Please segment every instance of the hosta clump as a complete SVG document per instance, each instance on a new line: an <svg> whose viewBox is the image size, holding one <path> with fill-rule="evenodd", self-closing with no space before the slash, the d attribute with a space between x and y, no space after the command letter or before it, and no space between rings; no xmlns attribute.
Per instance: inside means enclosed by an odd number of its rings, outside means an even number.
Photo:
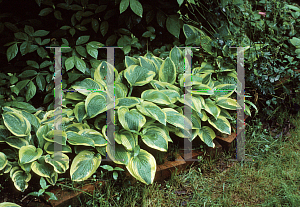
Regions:
<svg viewBox="0 0 300 207"><path fill-rule="evenodd" d="M99 147L98 150L106 151L109 157L117 164L124 164L133 177L144 183L149 184L153 182L156 169L156 162L152 154L140 148L139 141L144 142L147 146L160 151L166 152L168 148L168 142L172 142L168 132L175 133L178 137L186 138L186 126L192 127L191 141L198 136L209 146L214 147L215 129L226 134L231 134L231 126L228 120L232 118L228 110L236 111L237 107L237 101L231 97L236 87L236 74L234 65L227 66L219 56L221 72L208 62L203 62L200 67L193 68L191 76L184 74L184 52L175 46L164 61L150 53L136 58L125 56L125 70L120 73L104 60L95 71L93 79L88 78L73 85L72 89L82 89L75 93L66 93L62 103L72 104L75 116L79 123L85 120L93 119L95 129L101 130L104 137L108 142L106 146ZM115 81L114 85L115 101L115 148L107 137L107 129L105 111L114 107L112 106L106 107L107 85L107 70L114 71ZM186 78L192 78L191 86L192 100L192 115L190 120L183 114L184 100L184 84ZM91 88L95 91L87 91Z"/></svg>

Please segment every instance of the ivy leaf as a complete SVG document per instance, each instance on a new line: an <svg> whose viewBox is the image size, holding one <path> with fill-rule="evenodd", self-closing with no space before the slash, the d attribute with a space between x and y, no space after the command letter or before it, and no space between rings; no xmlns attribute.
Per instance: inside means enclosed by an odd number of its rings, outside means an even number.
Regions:
<svg viewBox="0 0 300 207"><path fill-rule="evenodd" d="M179 38L180 30L180 23L179 19L177 15L170 15L167 19L166 24L167 30L177 38Z"/></svg>
<svg viewBox="0 0 300 207"><path fill-rule="evenodd" d="M43 47L39 47L37 50L38 55L42 58L43 58L47 57L48 53L47 52Z"/></svg>
<svg viewBox="0 0 300 207"><path fill-rule="evenodd" d="M28 89L27 89L26 93L25 97L26 95L26 102L27 102L31 99L32 99L33 97L36 93L36 87L32 81L30 81L28 85Z"/></svg>
<svg viewBox="0 0 300 207"><path fill-rule="evenodd" d="M100 30L101 33L104 37L106 33L107 33L109 24L108 23L107 21L104 21L101 23Z"/></svg>
<svg viewBox="0 0 300 207"><path fill-rule="evenodd" d="M14 58L17 54L18 52L18 47L16 42L15 44L14 44L8 48L7 53L7 57L8 61L9 61Z"/></svg>
<svg viewBox="0 0 300 207"><path fill-rule="evenodd" d="M130 0L130 7L133 12L142 18L143 10L142 4L137 0Z"/></svg>
<svg viewBox="0 0 300 207"><path fill-rule="evenodd" d="M129 0L122 0L120 4L120 15L122 13L128 8L129 4Z"/></svg>
<svg viewBox="0 0 300 207"><path fill-rule="evenodd" d="M28 60L26 61L27 65L28 65L34 68L39 69L39 65L36 61Z"/></svg>

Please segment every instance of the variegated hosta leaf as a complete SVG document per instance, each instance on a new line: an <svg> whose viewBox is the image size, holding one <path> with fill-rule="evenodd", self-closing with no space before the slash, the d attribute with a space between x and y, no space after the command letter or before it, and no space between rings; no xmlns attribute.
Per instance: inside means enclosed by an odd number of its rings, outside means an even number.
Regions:
<svg viewBox="0 0 300 207"><path fill-rule="evenodd" d="M117 79L118 77L118 71L110 64L105 61L102 61L100 65L97 68L94 73L94 80L98 82L105 87L107 86L107 82L108 76L107 78L108 70L112 73L113 70L114 72L114 79Z"/></svg>
<svg viewBox="0 0 300 207"><path fill-rule="evenodd" d="M234 99L223 97L219 97L216 101L216 105L217 105L225 109L233 110L237 110L238 106L237 101Z"/></svg>
<svg viewBox="0 0 300 207"><path fill-rule="evenodd" d="M112 145L108 143L106 147L107 154L112 161L117 164L121 164L128 165L129 161L131 157L131 153L127 151L125 147L123 145L116 143L115 142L115 146Z"/></svg>
<svg viewBox="0 0 300 207"><path fill-rule="evenodd" d="M164 125L166 125L166 115L162 110L162 109L155 104L151 102L145 101L139 105L136 106L139 111L146 116L150 117L158 121Z"/></svg>
<svg viewBox="0 0 300 207"><path fill-rule="evenodd" d="M16 171L12 174L11 178L14 183L14 185L19 191L24 192L28 187L28 182L29 182L31 178L31 173L27 174L22 170L18 170Z"/></svg>
<svg viewBox="0 0 300 207"><path fill-rule="evenodd" d="M192 117L191 115L192 125L193 123L192 128L193 129L200 129L201 127L201 121L198 115L198 113L193 110L192 113Z"/></svg>
<svg viewBox="0 0 300 207"><path fill-rule="evenodd" d="M205 105L204 107L205 111L206 111L212 115L216 118L218 117L221 111L221 109L217 106L215 104L211 99L207 98L206 100L205 98Z"/></svg>
<svg viewBox="0 0 300 207"><path fill-rule="evenodd" d="M66 92L66 94L65 98L68 99L78 101L84 100L86 97L86 96L76 92Z"/></svg>
<svg viewBox="0 0 300 207"><path fill-rule="evenodd" d="M208 122L219 131L226 134L230 135L231 133L231 126L229 122L225 117L221 116L220 115L217 119L211 118L213 119L208 118Z"/></svg>
<svg viewBox="0 0 300 207"><path fill-rule="evenodd" d="M175 110L170 108L163 108L165 109L161 109L166 113L167 117L167 121L168 123L180 128L185 129L191 129L192 127L192 122L182 114L181 114Z"/></svg>
<svg viewBox="0 0 300 207"><path fill-rule="evenodd" d="M82 120L87 117L85 109L85 104L84 102L80 102L75 105L74 113L76 118L79 123L82 123Z"/></svg>
<svg viewBox="0 0 300 207"><path fill-rule="evenodd" d="M214 149L215 145L213 142L213 140L216 136L215 133L211 128L207 126L204 126L200 129L199 130L198 134L201 140L206 144L208 145L206 146L213 147Z"/></svg>
<svg viewBox="0 0 300 207"><path fill-rule="evenodd" d="M192 73L194 74L201 73L210 74L214 72L215 72L214 68L210 63L206 62L202 62L200 67L198 67L194 68Z"/></svg>
<svg viewBox="0 0 300 207"><path fill-rule="evenodd" d="M90 146L94 147L95 145L94 140L90 138L82 136L75 132L69 131L66 132L67 136L67 140L69 144L74 145L79 145Z"/></svg>
<svg viewBox="0 0 300 207"><path fill-rule="evenodd" d="M44 139L50 142L55 142L61 145L66 145L67 136L66 132L58 130L51 130L48 132L47 133L45 137L44 135Z"/></svg>
<svg viewBox="0 0 300 207"><path fill-rule="evenodd" d="M115 108L117 109L122 106L129 108L131 108L141 103L143 100L139 98L133 97L126 97L122 98L116 99Z"/></svg>
<svg viewBox="0 0 300 207"><path fill-rule="evenodd" d="M54 142L46 142L44 146L44 150L49 154L53 154L55 152L54 149ZM59 146L59 149L61 149L61 152L64 153L72 153L72 150L70 146L68 145L63 145Z"/></svg>
<svg viewBox="0 0 300 207"><path fill-rule="evenodd" d="M8 112L1 115L3 116L4 124L10 132L16 136L20 137L29 135L31 130L31 125L29 121L22 115L18 113L14 112Z"/></svg>
<svg viewBox="0 0 300 207"><path fill-rule="evenodd" d="M0 142L5 142L5 139L10 136L10 132L4 125L0 125Z"/></svg>
<svg viewBox="0 0 300 207"><path fill-rule="evenodd" d="M99 114L100 114L108 110L107 107L107 102L106 98L103 94L96 92L95 92L88 95L85 101L85 109L87 113L87 115L91 118L93 118Z"/></svg>
<svg viewBox="0 0 300 207"><path fill-rule="evenodd" d="M187 90L191 93L197 95L210 95L214 94L213 89L208 85L197 82L194 82L193 80L193 85L191 90Z"/></svg>
<svg viewBox="0 0 300 207"><path fill-rule="evenodd" d="M54 186L56 183L58 179L58 173L54 171L53 171L51 175L50 174L50 179L49 177L45 177L45 178L50 184Z"/></svg>
<svg viewBox="0 0 300 207"><path fill-rule="evenodd" d="M189 106L194 110L196 111L200 111L203 107L204 108L204 106L202 106L202 104L199 98L193 96L191 97L192 101L191 105L187 102L189 101L185 101L184 96L183 94L181 97L181 98L178 99L179 102L180 100L180 102Z"/></svg>
<svg viewBox="0 0 300 207"><path fill-rule="evenodd" d="M172 132L173 133L177 136L183 138L188 138L190 142L191 141L195 139L198 133L198 129L192 129L191 134L188 130L176 127L169 124L167 124L167 127L168 131Z"/></svg>
<svg viewBox="0 0 300 207"><path fill-rule="evenodd" d="M185 64L184 55L180 49L176 46L170 51L170 58L174 63L175 64L177 73L184 73L185 71Z"/></svg>
<svg viewBox="0 0 300 207"><path fill-rule="evenodd" d="M144 68L140 66L134 65L130 65L124 72L124 76L127 80L130 85L133 86L141 86L145 85L150 82L154 77L156 72L150 71L146 68Z"/></svg>
<svg viewBox="0 0 300 207"><path fill-rule="evenodd" d="M228 97L232 95L235 90L237 86L234 84L221 84L214 87L214 93L216 97L220 97L220 96L224 97Z"/></svg>
<svg viewBox="0 0 300 207"><path fill-rule="evenodd" d="M232 117L228 111L222 108L221 107L221 111L220 116L223 116L227 119L232 119Z"/></svg>
<svg viewBox="0 0 300 207"><path fill-rule="evenodd" d="M3 202L2 204L1 202L1 207L22 207L14 203L10 202Z"/></svg>
<svg viewBox="0 0 300 207"><path fill-rule="evenodd" d="M42 177L46 177L51 178L51 174L52 175L54 171L55 173L53 166L45 162L45 156L41 157L38 161L34 161L32 164L32 171L38 175Z"/></svg>
<svg viewBox="0 0 300 207"><path fill-rule="evenodd" d="M129 171L131 175L141 182L147 184L152 184L155 176L156 170L156 162L155 158L151 154L146 151L142 149L141 148L139 153L136 157L132 157L129 162L129 163L126 167L128 171Z"/></svg>
<svg viewBox="0 0 300 207"><path fill-rule="evenodd" d="M167 57L162 64L159 71L159 81L163 82L167 82L171 84L174 84L176 80L176 68L174 62L168 57Z"/></svg>
<svg viewBox="0 0 300 207"><path fill-rule="evenodd" d="M43 150L32 145L27 145L29 146L24 146L20 148L19 153L19 159L21 164L29 163L40 158L43 152Z"/></svg>
<svg viewBox="0 0 300 207"><path fill-rule="evenodd" d="M157 150L166 152L168 148L168 133L164 130L156 126L152 125L150 125L143 129L142 132L144 134L142 137L142 141L148 146L154 149L158 149Z"/></svg>
<svg viewBox="0 0 300 207"><path fill-rule="evenodd" d="M200 110L202 111L197 111L198 116L199 116L202 121L207 121L208 117L205 111L206 110Z"/></svg>
<svg viewBox="0 0 300 207"><path fill-rule="evenodd" d="M82 151L77 155L75 157L71 165L70 172L71 180L74 181L83 181L87 179L93 175L96 171L100 165L101 161L101 155L97 153L95 156L94 152L88 151Z"/></svg>
<svg viewBox="0 0 300 207"><path fill-rule="evenodd" d="M149 89L149 90L144 91L141 95L141 98L145 100L160 104L169 105L175 103L177 100L174 102L171 101L167 95L160 90Z"/></svg>
<svg viewBox="0 0 300 207"><path fill-rule="evenodd" d="M5 140L7 144L11 146L12 147L19 149L23 146L28 146L29 144L29 143L26 139L14 136L11 136L9 137Z"/></svg>
<svg viewBox="0 0 300 207"><path fill-rule="evenodd" d="M117 100L119 98L123 98L127 96L128 92L128 88L122 83L116 82L115 85L115 99Z"/></svg>
<svg viewBox="0 0 300 207"><path fill-rule="evenodd" d="M99 83L90 78L87 78L82 81L78 83L75 83L71 88L75 89L80 93L86 96L90 94L94 91L101 91L105 90L103 86Z"/></svg>
<svg viewBox="0 0 300 207"><path fill-rule="evenodd" d="M125 56L125 64L126 68L127 68L132 65L139 65L139 60L136 59L136 58L128 56Z"/></svg>
<svg viewBox="0 0 300 207"><path fill-rule="evenodd" d="M158 74L159 70L157 67L151 59L146 59L148 58L142 57L140 55L139 59L139 62L141 67L146 68L150 71L153 71L155 74L154 78L156 78Z"/></svg>
<svg viewBox="0 0 300 207"><path fill-rule="evenodd" d="M137 144L138 135L134 134L131 132L124 129L121 129L121 130L115 133L115 140L118 144L122 144L128 151L132 151L135 147Z"/></svg>
<svg viewBox="0 0 300 207"><path fill-rule="evenodd" d="M140 113L135 109L131 109L129 112L129 109L125 107L120 107L118 110L118 117L121 124L126 130L132 130L139 131L143 126L146 122L146 118Z"/></svg>
<svg viewBox="0 0 300 207"><path fill-rule="evenodd" d="M6 155L2 152L0 152L0 170L4 169L8 162Z"/></svg>
<svg viewBox="0 0 300 207"><path fill-rule="evenodd" d="M77 133L85 138L89 138L93 140L95 144L95 146L105 146L107 143L106 139L103 137L101 133L95 130L91 129L84 129L80 131Z"/></svg>
<svg viewBox="0 0 300 207"><path fill-rule="evenodd" d="M69 165L69 157L66 155L62 153L60 154L56 154L58 155L53 154L50 156L49 154L45 156L45 162L53 166L55 172L60 173L65 173L67 169L68 171Z"/></svg>
<svg viewBox="0 0 300 207"><path fill-rule="evenodd" d="M180 95L177 91L168 89L169 90L160 90L160 92L164 93L169 99L171 102L172 103L178 102L177 101L179 97L180 99Z"/></svg>
<svg viewBox="0 0 300 207"><path fill-rule="evenodd" d="M90 128L88 124L78 123L74 123L72 124L67 126L66 131L70 131L79 132L81 130L86 129L90 129Z"/></svg>
<svg viewBox="0 0 300 207"><path fill-rule="evenodd" d="M166 88L164 84L162 84L166 82L156 81L158 80L153 80L151 81L150 82L150 83L154 89L159 90L165 90Z"/></svg>

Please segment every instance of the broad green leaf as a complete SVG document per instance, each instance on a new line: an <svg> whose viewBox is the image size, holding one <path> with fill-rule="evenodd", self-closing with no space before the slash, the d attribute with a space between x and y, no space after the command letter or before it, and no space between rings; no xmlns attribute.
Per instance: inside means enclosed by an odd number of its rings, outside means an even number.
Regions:
<svg viewBox="0 0 300 207"><path fill-rule="evenodd" d="M26 97L26 100L27 102L35 96L36 92L36 87L35 85L31 80L28 85L28 89L27 89L25 97Z"/></svg>
<svg viewBox="0 0 300 207"><path fill-rule="evenodd" d="M129 112L129 109L126 107L120 107L118 110L118 118L122 126L127 130L132 130L139 131L143 126L146 122L146 118L140 113L135 109L131 109Z"/></svg>
<svg viewBox="0 0 300 207"><path fill-rule="evenodd" d="M48 35L50 32L45 30L38 30L34 32L33 35L35 37L39 37Z"/></svg>
<svg viewBox="0 0 300 207"><path fill-rule="evenodd" d="M81 151L74 159L71 165L70 172L71 180L74 181L83 181L87 179L93 175L96 171L100 165L101 161L101 156L100 154L96 154L95 156L94 152L88 151Z"/></svg>
<svg viewBox="0 0 300 207"><path fill-rule="evenodd" d="M6 143L12 147L19 149L24 146L28 146L29 144L27 140L22 138L16 137L10 136L12 137L8 137L6 140Z"/></svg>
<svg viewBox="0 0 300 207"><path fill-rule="evenodd" d="M87 53L86 49L82 46L77 46L75 47L77 52L78 52L78 54L86 58L87 58Z"/></svg>
<svg viewBox="0 0 300 207"><path fill-rule="evenodd" d="M125 98L120 98L116 100L115 107L116 109L120 107L124 106L128 108L131 108L141 103L142 101L141 99L134 97L123 97Z"/></svg>
<svg viewBox="0 0 300 207"><path fill-rule="evenodd" d="M15 171L11 177L11 178L14 183L14 185L19 191L24 192L28 187L28 182L29 182L31 178L31 174L27 174L22 170L18 170L16 171Z"/></svg>
<svg viewBox="0 0 300 207"><path fill-rule="evenodd" d="M52 8L45 8L41 10L39 14L41 16L45 16L51 13L53 10Z"/></svg>
<svg viewBox="0 0 300 207"><path fill-rule="evenodd" d="M214 93L216 97L220 97L220 96L224 97L228 97L232 95L234 92L237 86L236 84L221 84L214 87Z"/></svg>
<svg viewBox="0 0 300 207"><path fill-rule="evenodd" d="M48 131L46 135L45 134L44 139L50 142L55 142L61 145L66 145L67 136L66 132L57 130L52 130Z"/></svg>
<svg viewBox="0 0 300 207"><path fill-rule="evenodd" d="M14 33L14 36L18 39L24 40L28 40L28 35L22 32L16 32L18 33Z"/></svg>
<svg viewBox="0 0 300 207"><path fill-rule="evenodd" d="M95 144L95 146L105 146L107 145L107 141L106 140L101 133L95 130L91 129L83 129L78 132L78 134L84 137L89 138L93 140Z"/></svg>
<svg viewBox="0 0 300 207"><path fill-rule="evenodd" d="M109 158L113 160L113 162L117 164L121 164L128 165L129 161L131 157L130 152L128 152L124 146L120 144L116 143L115 142L115 146L112 145L108 143L106 147L106 151Z"/></svg>
<svg viewBox="0 0 300 207"><path fill-rule="evenodd" d="M0 170L3 170L7 164L8 162L6 155L2 152L0 152Z"/></svg>
<svg viewBox="0 0 300 207"><path fill-rule="evenodd" d="M54 154L55 150L54 152L54 142L46 142L44 146L44 150L49 154ZM72 150L70 146L68 145L60 145L62 150L60 151L63 153L72 153Z"/></svg>
<svg viewBox="0 0 300 207"><path fill-rule="evenodd" d="M131 132L124 129L119 130L121 131L116 132L115 137L115 141L119 144L121 144L129 151L135 150L134 149L136 145L136 141L138 137L137 136L139 135L134 134Z"/></svg>
<svg viewBox="0 0 300 207"><path fill-rule="evenodd" d="M90 37L91 36L81 36L77 39L76 44L77 45L85 44L87 41L88 43L88 41Z"/></svg>
<svg viewBox="0 0 300 207"><path fill-rule="evenodd" d="M73 56L71 57L69 57L65 62L66 71L67 71L73 68L75 64L75 57Z"/></svg>
<svg viewBox="0 0 300 207"><path fill-rule="evenodd" d="M141 17L142 17L143 12L143 8L141 3L137 0L130 0L130 7L133 12L137 15Z"/></svg>
<svg viewBox="0 0 300 207"><path fill-rule="evenodd" d="M148 116L158 121L164 125L166 125L166 115L162 109L155 104L151 102L145 101L144 100L141 104L136 106L139 111L146 116Z"/></svg>
<svg viewBox="0 0 300 207"><path fill-rule="evenodd" d="M193 69L193 74L200 73L213 73L215 71L213 66L208 62L202 62L200 67L197 67Z"/></svg>
<svg viewBox="0 0 300 207"><path fill-rule="evenodd" d="M172 15L168 16L168 17L166 21L166 26L168 31L177 38L179 39L180 29L180 23L179 16L177 15Z"/></svg>
<svg viewBox="0 0 300 207"><path fill-rule="evenodd" d="M85 104L84 102L80 102L76 104L74 111L75 116L79 123L82 123L82 120L87 117L86 114L85 108Z"/></svg>
<svg viewBox="0 0 300 207"><path fill-rule="evenodd" d="M142 91L141 97L142 99L156 103L161 104L167 105L172 104L172 102L166 94L161 91L156 90L152 89L150 89L143 92Z"/></svg>
<svg viewBox="0 0 300 207"><path fill-rule="evenodd" d="M209 99L205 99L205 103L204 107L205 111L206 111L212 115L216 118L218 118L219 114L220 116L221 109L217 106L215 104L212 100L208 98Z"/></svg>
<svg viewBox="0 0 300 207"><path fill-rule="evenodd" d="M50 178L52 177L54 172L55 172L53 166L45 162L45 156L42 156L41 158L36 161L33 162L31 168L32 166L32 171L38 175L42 177Z"/></svg>
<svg viewBox="0 0 300 207"><path fill-rule="evenodd" d="M21 164L29 163L34 161L38 159L42 156L43 150L32 145L27 145L29 146L22 146L19 151L19 159Z"/></svg>
<svg viewBox="0 0 300 207"><path fill-rule="evenodd" d="M16 136L20 137L24 136L28 136L30 134L31 128L30 122L23 116L18 113L14 112L7 112L9 113L5 113L1 116L3 116L4 124L10 132Z"/></svg>
<svg viewBox="0 0 300 207"><path fill-rule="evenodd" d="M155 159L151 154L146 151L142 149L141 149L139 153L136 157L132 157L129 162L127 166L126 164L127 171L128 170L132 176L143 183L148 184L146 185L153 183L156 171L156 163Z"/></svg>
<svg viewBox="0 0 300 207"><path fill-rule="evenodd" d="M167 122L170 124L183 129L191 129L192 127L192 122L186 117L182 114L181 114L175 110L171 108L165 108L163 109L162 109L165 113L167 117Z"/></svg>
<svg viewBox="0 0 300 207"><path fill-rule="evenodd" d="M109 26L108 22L107 21L103 21L100 26L100 31L103 36L105 36L107 33Z"/></svg>
<svg viewBox="0 0 300 207"><path fill-rule="evenodd" d="M136 59L136 58L128 56L125 56L125 64L126 68L127 68L132 65L139 65L139 60Z"/></svg>
<svg viewBox="0 0 300 207"><path fill-rule="evenodd" d="M118 98L123 98L127 96L128 90L126 86L122 83L115 83L115 92L114 90L115 94L115 100L120 99Z"/></svg>
<svg viewBox="0 0 300 207"><path fill-rule="evenodd" d="M71 131L68 131L66 132L67 136L67 140L69 144L74 145L93 146L92 147L96 146L95 145L94 140L90 138L82 136L79 134L75 132Z"/></svg>
<svg viewBox="0 0 300 207"><path fill-rule="evenodd" d="M134 65L130 65L124 72L124 76L127 80L130 85L133 86L142 86L148 83L152 80L155 75L156 74L152 71L147 70L146 68L142 68L141 66Z"/></svg>
<svg viewBox="0 0 300 207"><path fill-rule="evenodd" d="M226 134L230 135L231 133L231 126L229 122L226 118L222 116L218 116L218 118L217 119L213 118L212 119L208 118L208 122L215 128L219 131Z"/></svg>
<svg viewBox="0 0 300 207"><path fill-rule="evenodd" d="M176 69L175 65L172 60L168 57L164 60L164 61L160 68L159 73L159 81L166 82L171 83L169 84L174 84L176 80Z"/></svg>
<svg viewBox="0 0 300 207"><path fill-rule="evenodd" d="M34 28L31 26L25 25L24 31L29 35L32 36L34 32Z"/></svg>
<svg viewBox="0 0 300 207"><path fill-rule="evenodd" d="M122 0L120 4L119 10L120 8L120 15L122 13L128 8L129 4L129 0Z"/></svg>
<svg viewBox="0 0 300 207"><path fill-rule="evenodd" d="M45 162L53 166L55 172L60 173L65 173L69 168L69 158L66 154L54 155L55 154L50 155L49 154L45 156ZM58 160L57 158L56 156L58 156Z"/></svg>
<svg viewBox="0 0 300 207"><path fill-rule="evenodd" d="M14 56L15 58L18 52L18 47L16 42L15 44L14 44L7 49L7 58L8 62L14 58Z"/></svg>
<svg viewBox="0 0 300 207"><path fill-rule="evenodd" d="M237 101L234 99L223 97L219 97L216 102L216 106L217 105L225 109L233 110L237 110L238 106L237 108L238 104L237 106Z"/></svg>
<svg viewBox="0 0 300 207"><path fill-rule="evenodd" d="M142 137L142 141L148 146L154 149L161 151L167 152L168 146L168 133L163 129L153 125L152 125L145 127L142 131L143 136Z"/></svg>
<svg viewBox="0 0 300 207"><path fill-rule="evenodd" d="M36 77L36 82L40 90L44 91L46 83L44 76L40 74L39 73Z"/></svg>
<svg viewBox="0 0 300 207"><path fill-rule="evenodd" d="M85 101L85 109L87 113L87 115L91 118L92 118L108 110L106 104L107 106L107 101L105 96L102 93L96 92L92 93L90 93L87 97Z"/></svg>
<svg viewBox="0 0 300 207"><path fill-rule="evenodd" d="M92 19L91 23L92 27L96 34L98 32L99 28L99 21L96 19Z"/></svg>
<svg viewBox="0 0 300 207"><path fill-rule="evenodd" d="M80 82L78 82L71 87L72 88L78 90L78 93L82 94L86 96L90 94L95 91L99 92L104 90L103 86L97 82L90 78L87 78Z"/></svg>
<svg viewBox="0 0 300 207"><path fill-rule="evenodd" d="M23 72L17 77L23 78L35 76L37 73L35 70L27 70Z"/></svg>
<svg viewBox="0 0 300 207"><path fill-rule="evenodd" d="M34 108L31 104L24 102L12 101L11 104L12 102L12 106L17 108L22 109L29 112L29 113L33 113L37 111L38 110ZM27 119L30 121L32 120ZM27 116L26 118L28 118Z"/></svg>
<svg viewBox="0 0 300 207"><path fill-rule="evenodd" d="M216 136L215 133L211 128L207 126L204 126L200 129L199 130L198 134L201 140L206 144L208 145L206 146L213 147L214 149L215 145L213 142L213 140Z"/></svg>
<svg viewBox="0 0 300 207"><path fill-rule="evenodd" d="M143 57L139 57L139 65L144 68L146 68L150 71L156 72L154 73L158 75L159 70L153 62L152 60L147 59ZM157 76L153 77L156 78L156 77Z"/></svg>
<svg viewBox="0 0 300 207"><path fill-rule="evenodd" d="M73 58L75 58L74 63L77 69L83 73L85 73L86 67L86 63L81 59L76 56Z"/></svg>
<svg viewBox="0 0 300 207"><path fill-rule="evenodd" d="M173 62L176 68L176 72L179 73L184 73L185 71L185 65L184 54L182 54L182 51L176 46L177 47L173 47L173 48L170 52L170 58Z"/></svg>
<svg viewBox="0 0 300 207"><path fill-rule="evenodd" d="M14 203L10 202L4 202L0 204L1 207L22 207Z"/></svg>

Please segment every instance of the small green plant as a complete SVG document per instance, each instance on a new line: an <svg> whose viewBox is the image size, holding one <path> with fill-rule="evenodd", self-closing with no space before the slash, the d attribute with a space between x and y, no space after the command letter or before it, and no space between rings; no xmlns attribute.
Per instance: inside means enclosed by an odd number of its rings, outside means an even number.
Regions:
<svg viewBox="0 0 300 207"><path fill-rule="evenodd" d="M50 198L46 201L53 200L57 200L57 198L52 192L48 192L44 191L51 185L46 185L46 182L44 178L42 176L40 180L41 189L37 192L32 192L27 195L30 195L38 197L42 196L44 193L47 194Z"/></svg>

